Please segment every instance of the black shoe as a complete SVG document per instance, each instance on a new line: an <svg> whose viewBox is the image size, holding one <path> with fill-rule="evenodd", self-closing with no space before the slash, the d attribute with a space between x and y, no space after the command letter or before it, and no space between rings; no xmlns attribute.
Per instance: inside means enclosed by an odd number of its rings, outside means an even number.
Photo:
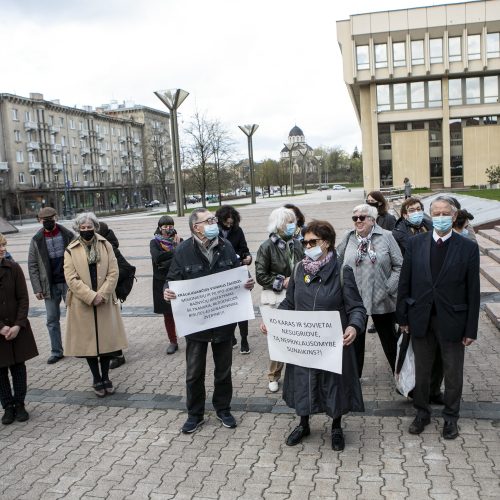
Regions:
<svg viewBox="0 0 500 500"><path fill-rule="evenodd" d="M459 433L458 431L458 427L456 422L452 422L446 421L444 422L443 433L443 438L448 440L452 440L458 437Z"/></svg>
<svg viewBox="0 0 500 500"><path fill-rule="evenodd" d="M342 429L340 428L334 428L336 429L332 429L332 449L335 451L340 451L344 450L345 446L345 441Z"/></svg>
<svg viewBox="0 0 500 500"><path fill-rule="evenodd" d="M18 422L24 422L28 420L29 418L29 414L26 410L24 404L16 403L15 408L15 417Z"/></svg>
<svg viewBox="0 0 500 500"><path fill-rule="evenodd" d="M16 413L14 405L8 405L4 410L4 414L1 419L2 423L2 424L7 425L12 424L15 420Z"/></svg>
<svg viewBox="0 0 500 500"><path fill-rule="evenodd" d="M432 404L440 405L444 405L444 397L443 393L440 392L440 393L430 396L429 403Z"/></svg>
<svg viewBox="0 0 500 500"><path fill-rule="evenodd" d="M289 446L294 446L300 443L304 437L309 436L310 434L310 428L309 426L305 426L299 425L294 429L288 437L286 441L286 445Z"/></svg>
<svg viewBox="0 0 500 500"><path fill-rule="evenodd" d="M111 359L110 364L110 369L114 369L119 367L123 365L126 361L124 355L120 356L116 356Z"/></svg>
<svg viewBox="0 0 500 500"><path fill-rule="evenodd" d="M166 354L169 355L174 354L178 349L178 344L170 343L168 347L167 346Z"/></svg>
<svg viewBox="0 0 500 500"><path fill-rule="evenodd" d="M235 336L233 336L232 339L232 347L234 348L237 344L237 340Z"/></svg>
<svg viewBox="0 0 500 500"><path fill-rule="evenodd" d="M425 428L430 422L430 417L422 418L417 416L414 420L409 427L409 433L412 434L418 434L422 433Z"/></svg>
<svg viewBox="0 0 500 500"><path fill-rule="evenodd" d="M222 423L224 427L231 428L235 428L237 425L236 421L232 414L227 410L221 410L216 413L217 417Z"/></svg>
<svg viewBox="0 0 500 500"><path fill-rule="evenodd" d="M181 431L185 434L188 434L193 432L200 426L204 423L204 419L205 418L192 415L190 415L182 427Z"/></svg>
<svg viewBox="0 0 500 500"><path fill-rule="evenodd" d="M103 382L99 382L92 385L95 394L100 398L102 398L106 396L106 391L104 387L104 383Z"/></svg>
<svg viewBox="0 0 500 500"><path fill-rule="evenodd" d="M112 382L109 380L107 380L102 382L103 387L106 393L106 394L111 395L115 393L115 387L114 389Z"/></svg>
<svg viewBox="0 0 500 500"><path fill-rule="evenodd" d="M243 338L241 339L240 352L242 354L249 354L250 352L250 350L247 338Z"/></svg>
<svg viewBox="0 0 500 500"><path fill-rule="evenodd" d="M377 332L375 326L373 325L371 326L367 329L367 331L368 333L373 334Z"/></svg>
<svg viewBox="0 0 500 500"><path fill-rule="evenodd" d="M61 360L65 356L58 356L52 355L48 358L47 363L48 364L54 364Z"/></svg>

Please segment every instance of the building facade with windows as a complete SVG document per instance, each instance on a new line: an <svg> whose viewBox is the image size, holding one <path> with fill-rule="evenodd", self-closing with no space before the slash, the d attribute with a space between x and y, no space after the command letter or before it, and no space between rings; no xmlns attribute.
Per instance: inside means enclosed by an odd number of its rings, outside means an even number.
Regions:
<svg viewBox="0 0 500 500"><path fill-rule="evenodd" d="M500 0L488 0L352 15L348 20L337 21L337 37L343 60L343 75L362 131L364 187L368 190L389 186L401 186L407 176L416 187L446 188L487 184L485 169L500 162Z"/></svg>
<svg viewBox="0 0 500 500"><path fill-rule="evenodd" d="M81 109L61 105L56 101L45 101L42 94L30 94L30 98L9 94L0 94L0 215L8 218L35 216L41 206L48 205L55 207L60 214L74 212L81 208L98 211L140 205L143 201L152 199L151 186L146 183L144 177L144 155L143 134L144 124L133 119L107 114L105 110L96 111L89 107Z"/></svg>

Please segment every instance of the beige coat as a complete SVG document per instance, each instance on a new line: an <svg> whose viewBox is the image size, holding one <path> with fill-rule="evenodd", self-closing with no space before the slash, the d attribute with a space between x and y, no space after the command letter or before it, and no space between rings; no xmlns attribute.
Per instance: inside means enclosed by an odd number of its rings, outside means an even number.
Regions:
<svg viewBox="0 0 500 500"><path fill-rule="evenodd" d="M65 355L72 356L93 356L125 349L128 345L121 316L119 303L114 292L118 278L119 271L116 258L111 245L102 237L96 233L100 255L100 260L97 264L98 291L105 301L94 309L92 303L97 293L92 288L86 250L78 239L69 244L65 252L64 265L65 278L68 285L66 330L65 341ZM97 330L96 325L95 313L97 317Z"/></svg>

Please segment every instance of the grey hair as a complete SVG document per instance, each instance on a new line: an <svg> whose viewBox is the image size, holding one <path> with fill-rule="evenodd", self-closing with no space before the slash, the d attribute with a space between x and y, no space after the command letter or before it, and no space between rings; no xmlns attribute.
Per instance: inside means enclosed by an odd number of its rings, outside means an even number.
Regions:
<svg viewBox="0 0 500 500"><path fill-rule="evenodd" d="M366 215L370 217L371 217L375 222L378 216L378 212L376 207L373 207L367 204L361 204L356 206L355 206L352 211L353 214L357 213L355 212L360 212L361 214Z"/></svg>
<svg viewBox="0 0 500 500"><path fill-rule="evenodd" d="M191 232L193 232L194 228L194 223L195 225L198 221L198 214L201 213L205 212L209 212L209 210L203 207L199 207L199 208L194 209L191 213L189 217L189 227Z"/></svg>
<svg viewBox="0 0 500 500"><path fill-rule="evenodd" d="M432 211L432 206L434 202L436 202L440 201L448 203L450 206L453 214L457 212L457 208L455 204L455 203L451 197L444 195L438 195L433 201L432 199L429 210L430 214Z"/></svg>
<svg viewBox="0 0 500 500"><path fill-rule="evenodd" d="M275 233L279 230L284 230L287 223L296 223L296 216L293 210L283 207L279 207L272 211L269 216L268 225L267 229L269 233Z"/></svg>
<svg viewBox="0 0 500 500"><path fill-rule="evenodd" d="M80 225L81 225L89 221L93 223L95 231L98 231L100 226L98 220L96 216L93 212L84 212L77 215L73 222L73 230L79 233L80 231Z"/></svg>

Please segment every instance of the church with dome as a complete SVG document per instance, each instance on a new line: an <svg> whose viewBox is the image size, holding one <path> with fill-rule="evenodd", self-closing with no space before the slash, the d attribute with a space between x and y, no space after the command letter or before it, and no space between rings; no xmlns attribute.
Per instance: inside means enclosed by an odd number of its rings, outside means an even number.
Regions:
<svg viewBox="0 0 500 500"><path fill-rule="evenodd" d="M296 125L290 130L288 137L288 142L284 144L284 146L280 153L280 158L283 160L289 160L290 156L290 152L293 159L294 171L299 171L300 164L299 160L304 159L306 162L306 170L309 171L312 169L312 163L308 160L313 157L314 153L313 149L307 144L304 133L301 128Z"/></svg>

